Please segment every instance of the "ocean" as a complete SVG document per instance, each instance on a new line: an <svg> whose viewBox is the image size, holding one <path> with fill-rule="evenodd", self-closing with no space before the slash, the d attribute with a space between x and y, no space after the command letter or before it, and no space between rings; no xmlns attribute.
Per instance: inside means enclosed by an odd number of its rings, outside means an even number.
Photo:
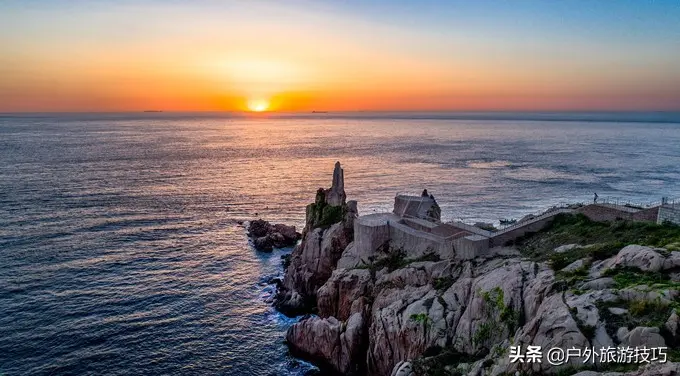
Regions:
<svg viewBox="0 0 680 376"><path fill-rule="evenodd" d="M558 204L592 201L594 191L604 200L644 205L680 195L680 114L437 113L403 114L378 113L237 116L228 114L135 113L131 114L0 114L0 375L303 375L310 366L288 356L284 342L286 328L295 320L280 315L270 305L274 288L266 282L282 274L281 257L291 249L265 253L254 251L240 222L256 218L303 226L305 205L313 200L318 187L329 187L335 160L343 164L347 198L357 200L360 214L390 210L396 193L419 194L425 187L438 199L445 220L496 222L541 211Z"/></svg>

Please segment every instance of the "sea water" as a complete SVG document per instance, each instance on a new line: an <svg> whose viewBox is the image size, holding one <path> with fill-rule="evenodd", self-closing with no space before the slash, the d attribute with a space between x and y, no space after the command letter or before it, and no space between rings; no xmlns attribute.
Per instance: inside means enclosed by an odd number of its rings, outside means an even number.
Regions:
<svg viewBox="0 0 680 376"><path fill-rule="evenodd" d="M680 194L680 117L674 114L338 114L239 116L224 114L32 114L0 116L0 375L51 375L74 374L111 375L301 375L310 367L288 356L284 342L286 328L293 322L271 309L272 286L266 282L281 274L281 255L291 250L262 253L251 248L241 221L257 218L303 226L305 205L313 200L317 188L330 186L333 163L342 161L348 199L358 200L360 214L390 210L396 193L419 194L425 187L439 202L444 220L498 223L500 219L518 218L558 204L591 201L596 191L600 198L643 205Z"/></svg>

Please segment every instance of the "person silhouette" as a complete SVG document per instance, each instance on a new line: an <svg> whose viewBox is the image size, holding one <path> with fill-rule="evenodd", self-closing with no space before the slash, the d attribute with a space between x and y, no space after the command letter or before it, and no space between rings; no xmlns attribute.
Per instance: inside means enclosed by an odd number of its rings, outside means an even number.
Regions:
<svg viewBox="0 0 680 376"><path fill-rule="evenodd" d="M594 203L597 203L598 197L599 197L597 193L595 191L594 194Z"/></svg>

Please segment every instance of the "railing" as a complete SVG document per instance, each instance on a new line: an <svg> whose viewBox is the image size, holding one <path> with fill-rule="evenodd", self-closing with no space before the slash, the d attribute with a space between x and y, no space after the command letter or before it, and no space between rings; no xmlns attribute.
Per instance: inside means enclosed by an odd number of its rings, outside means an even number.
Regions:
<svg viewBox="0 0 680 376"><path fill-rule="evenodd" d="M520 228L546 218L560 214L565 213L572 213L574 209L566 208L558 208L556 209L550 209L542 214L534 217L530 219L507 226L498 231L494 233L494 236L500 234L508 232L515 229Z"/></svg>
<svg viewBox="0 0 680 376"><path fill-rule="evenodd" d="M660 201L653 201L645 202L633 201L628 199L624 199L619 197L607 197L603 198L598 198L596 204L608 204L618 206L628 207L636 209L645 209L650 208L661 205L664 199ZM678 202L680 203L680 199Z"/></svg>
<svg viewBox="0 0 680 376"><path fill-rule="evenodd" d="M663 197L661 203L661 205L668 207L676 208L680 208L680 198L673 198Z"/></svg>

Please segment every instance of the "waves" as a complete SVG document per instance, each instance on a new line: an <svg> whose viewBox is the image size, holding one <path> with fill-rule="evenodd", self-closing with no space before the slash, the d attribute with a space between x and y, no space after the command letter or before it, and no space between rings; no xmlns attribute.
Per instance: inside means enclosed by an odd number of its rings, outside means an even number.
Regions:
<svg viewBox="0 0 680 376"><path fill-rule="evenodd" d="M636 201L680 195L680 131L676 124L534 121L416 117L296 117L249 119L164 114L160 115L0 117L0 321L0 373L41 375L70 374L264 375L301 374L309 367L289 357L282 342L290 321L271 309L269 278L281 275L280 252L264 254L253 251L238 221L255 217L302 226L305 207L319 187L328 187L334 161L343 162L348 198L359 200L360 214L389 210L397 192L419 193L425 187L438 198L445 219L494 222L502 218L517 218L563 201L589 201L596 190L601 197L617 196Z"/></svg>

